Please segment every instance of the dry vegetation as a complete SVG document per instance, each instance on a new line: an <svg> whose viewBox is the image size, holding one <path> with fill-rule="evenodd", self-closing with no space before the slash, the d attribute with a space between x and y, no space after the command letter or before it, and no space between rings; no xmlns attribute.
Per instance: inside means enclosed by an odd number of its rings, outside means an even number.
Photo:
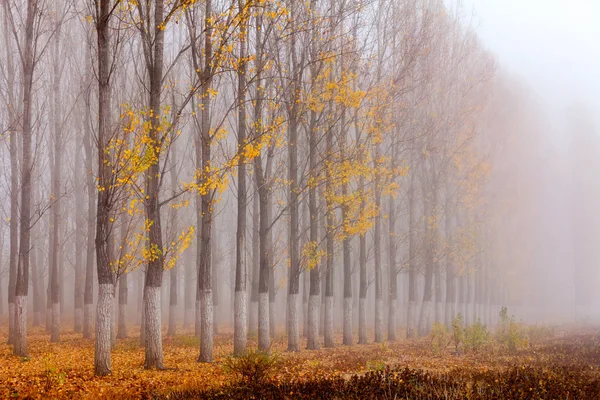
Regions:
<svg viewBox="0 0 600 400"><path fill-rule="evenodd" d="M276 356L266 358L268 372L259 380L245 380L240 373L240 363L231 358L233 347L231 334L220 334L215 344L215 362L210 364L196 363L199 342L190 332L174 337L164 337L165 364L169 369L162 371L143 369L144 349L138 345L138 337L118 341L113 353L113 374L107 377L95 377L93 373L93 341L80 339L80 335L65 332L62 343L52 344L43 329L34 328L30 333L30 359L14 357L10 347L4 343L0 348L0 398L213 398L360 398L370 393L372 398L463 398L467 396L474 398L587 398L600 396L600 339L592 332L573 331L533 335L525 349L509 351L492 343L479 351L457 352L452 344L442 349L434 349L432 337L415 340L402 340L396 343L384 343L287 353L284 336L280 336L273 342L272 351ZM259 363L266 360L257 355L250 361ZM256 343L251 342L251 348L256 348Z"/></svg>

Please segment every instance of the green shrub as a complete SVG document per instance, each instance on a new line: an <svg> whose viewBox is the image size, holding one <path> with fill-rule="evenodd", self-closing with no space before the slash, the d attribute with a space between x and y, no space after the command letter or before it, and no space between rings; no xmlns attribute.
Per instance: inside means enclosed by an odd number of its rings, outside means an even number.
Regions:
<svg viewBox="0 0 600 400"><path fill-rule="evenodd" d="M482 324L478 318L475 323L469 326L464 329L464 345L466 351L479 351L486 347L490 342L490 335L485 325Z"/></svg>
<svg viewBox="0 0 600 400"><path fill-rule="evenodd" d="M528 343L527 330L524 325L515 321L514 316L508 316L507 308L503 306L499 314L500 318L500 322L496 336L498 343L506 349L510 351L515 351L527 347Z"/></svg>
<svg viewBox="0 0 600 400"><path fill-rule="evenodd" d="M464 341L464 333L465 335L464 328L462 316L459 312L454 318L452 324L452 335L451 339L455 347L456 354L459 352L459 347Z"/></svg>
<svg viewBox="0 0 600 400"><path fill-rule="evenodd" d="M224 363L224 369L228 372L238 376L242 382L248 385L259 385L270 379L273 375L277 367L280 363L279 357L275 354L271 354L260 351L251 351L242 356L235 356L227 358Z"/></svg>
<svg viewBox="0 0 600 400"><path fill-rule="evenodd" d="M436 322L432 325L431 338L432 350L435 355L440 355L443 350L447 347L450 342L446 328L444 324Z"/></svg>

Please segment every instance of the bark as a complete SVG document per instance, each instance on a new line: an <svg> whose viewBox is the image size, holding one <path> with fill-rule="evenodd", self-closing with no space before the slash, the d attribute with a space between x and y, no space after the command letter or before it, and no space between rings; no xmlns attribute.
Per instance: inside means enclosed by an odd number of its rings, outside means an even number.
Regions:
<svg viewBox="0 0 600 400"><path fill-rule="evenodd" d="M419 321L419 335L424 336L428 334L430 330L431 311L433 292L433 276L435 268L435 232L436 228L434 222L436 206L436 194L435 187L432 187L430 191L424 190L424 216L425 248L424 253L425 275L425 283Z"/></svg>
<svg viewBox="0 0 600 400"><path fill-rule="evenodd" d="M83 337L89 340L92 336L93 324L93 292L94 270L95 234L96 217L95 212L96 204L95 200L96 186L94 176L92 144L92 131L91 126L92 122L91 111L91 90L88 88L86 92L86 104L84 114L84 134L83 141L87 174L86 175L87 203L87 220L85 274L85 278L83 298ZM87 61L86 68L87 73L90 74L92 70L91 61L91 42L86 47L86 57Z"/></svg>
<svg viewBox="0 0 600 400"><path fill-rule="evenodd" d="M368 284L367 280L366 257L366 235L361 235L359 238L359 335L358 344L365 344L368 342L367 333L367 313L366 309ZM364 211L364 200L361 205Z"/></svg>
<svg viewBox="0 0 600 400"><path fill-rule="evenodd" d="M396 211L395 199L394 195L390 195L388 200L389 216L389 221L388 225L389 233L389 247L388 251L389 257L389 303L388 326L388 340L392 342L397 340L397 294L398 290L397 286L398 276L398 271L396 263L396 235L395 231ZM395 154L393 144L392 145L392 172L395 168Z"/></svg>
<svg viewBox="0 0 600 400"><path fill-rule="evenodd" d="M145 272L140 268L137 275L137 293L136 291L137 299L137 317L136 321L138 325L142 325L142 316L144 307L143 303L144 281ZM141 329L140 334L144 331Z"/></svg>
<svg viewBox="0 0 600 400"><path fill-rule="evenodd" d="M289 243L290 269L288 277L288 300L286 322L288 337L288 351L299 351L299 329L298 300L300 271L299 248L299 227L298 204L299 187L298 178L298 120L298 108L300 85L300 74L296 51L296 34L292 33L291 38L290 49L292 61L292 79L289 91L291 95L291 100L287 110L289 119L288 126L289 133L288 138L288 179L290 183L289 194ZM294 25L295 7L292 1L291 16L292 32L294 31Z"/></svg>
<svg viewBox="0 0 600 400"><path fill-rule="evenodd" d="M316 111L312 109L310 115L309 142L309 216L310 220L309 225L309 240L311 252L316 253L310 256L315 259L310 261L311 265L310 274L310 288L308 310L308 318L307 349L312 350L320 349L318 327L320 298L320 259L316 259L318 255L318 246L319 242L318 233L317 185L318 180L317 167L317 129L316 125L317 119ZM316 85L316 71L313 69L312 73L313 77L313 86Z"/></svg>
<svg viewBox="0 0 600 400"><path fill-rule="evenodd" d="M184 286L185 290L184 297L184 317L183 328L189 328L192 324L194 320L194 269L195 271L194 264L190 259L191 257L187 256L185 264L185 275ZM192 252L188 252L189 255Z"/></svg>
<svg viewBox="0 0 600 400"><path fill-rule="evenodd" d="M110 29L109 25L110 13L110 5L108 0L100 0L96 25L98 57L98 122L97 143L98 165L98 186L103 189L97 191L96 231L95 240L96 260L99 288L99 296L97 305L95 355L95 375L106 375L111 373L111 331L114 297L114 275L110 264L112 257L110 251L111 213L113 205L111 197L112 191L110 187L112 173L106 150L108 143L111 123L110 80Z"/></svg>
<svg viewBox="0 0 600 400"><path fill-rule="evenodd" d="M334 215L333 204L329 196L326 196L326 224L325 228L326 236L326 260L325 283L325 305L324 328L324 347L334 347L333 333L334 321L334 291L333 287L334 271L334 234L333 230L334 222ZM330 128L326 134L326 155L329 159L333 152L333 134ZM332 192L332 178L330 168L325 168L325 193L328 194Z"/></svg>
<svg viewBox="0 0 600 400"><path fill-rule="evenodd" d="M216 224L217 223L213 222L212 227L212 235L211 244L212 248L211 255L213 274L212 275L212 286L213 290L212 294L213 304L213 327L214 335L219 335L219 321L220 317L219 310L219 264L220 264L218 252L218 237L216 231Z"/></svg>
<svg viewBox="0 0 600 400"><path fill-rule="evenodd" d="M119 279L119 303L118 315L117 338L127 338L127 318L126 311L128 299L128 273L122 273Z"/></svg>
<svg viewBox="0 0 600 400"><path fill-rule="evenodd" d="M52 246L49 252L51 273L52 323L51 342L60 342L60 329L61 317L60 313L62 308L61 296L62 270L59 266L59 257L61 241L60 233L61 201L60 187L62 160L61 106L60 93L60 67L59 63L60 51L60 24L54 34L53 49L53 110L52 115L54 136L53 134L53 164L51 168L51 199L52 203L50 211Z"/></svg>
<svg viewBox="0 0 600 400"><path fill-rule="evenodd" d="M6 67L8 106L9 131L10 137L9 142L10 164L10 211L9 234L10 239L9 248L9 279L7 291L8 295L8 344L14 344L15 328L15 318L16 303L15 295L17 270L19 230L18 232L19 210L18 202L19 200L19 180L18 157L17 138L16 133L18 128L17 123L17 116L18 112L14 107L17 103L15 92L15 73L12 55L12 51L9 40L9 2L5 0L4 5L5 16L4 27L4 32L6 56Z"/></svg>
<svg viewBox="0 0 600 400"><path fill-rule="evenodd" d="M442 277L441 264L437 262L434 265L434 276L435 294L434 299L435 297L434 322L437 323L443 323L444 319L442 312Z"/></svg>
<svg viewBox="0 0 600 400"><path fill-rule="evenodd" d="M179 260L177 260L175 264L171 269L169 273L170 277L169 282L169 315L167 336L172 336L176 335L177 327L177 315L178 293L178 268ZM172 145L170 161L170 173L171 193L174 197L177 193L177 175L176 171L177 165L177 150L174 144ZM170 207L169 214L170 242L175 243L177 239L177 213L175 207ZM175 257L178 255L172 255Z"/></svg>
<svg viewBox="0 0 600 400"><path fill-rule="evenodd" d="M258 332L258 302L259 294L258 287L260 266L260 262L259 215L259 205L258 190L255 190L253 199L252 222L252 235L251 239L252 253L252 265L251 288L250 311L248 328L249 330L248 334L254 334Z"/></svg>
<svg viewBox="0 0 600 400"><path fill-rule="evenodd" d="M81 152L82 144L82 140L81 133L77 133L74 178L75 198L75 242L75 257L74 302L74 331L80 334L83 330L84 287L84 279L85 277L83 263L83 250L84 226L85 224L83 216L83 183L82 185L83 161Z"/></svg>
<svg viewBox="0 0 600 400"><path fill-rule="evenodd" d="M410 185L408 193L409 223L409 268L409 281L408 283L409 289L407 317L407 337L412 339L416 334L416 325L417 295L417 277L416 248L417 244L416 229L416 214L415 193L416 189L415 184L415 174L411 172L410 181Z"/></svg>
<svg viewBox="0 0 600 400"><path fill-rule="evenodd" d="M213 194L210 189L201 194L200 247L198 288L200 295L200 315L201 319L200 330L200 352L198 362L212 362L213 356L213 332L212 285L211 252L211 227L213 214L212 210L213 204L212 198ZM210 171L211 167L210 111L210 101L209 90L212 84L211 64L212 60L212 29L211 25L212 11L212 0L207 0L205 11L205 33L204 60L202 94L201 130L200 134L201 148L201 165L202 171Z"/></svg>
<svg viewBox="0 0 600 400"><path fill-rule="evenodd" d="M445 316L445 324L447 329L451 330L456 311L456 270L453 254L453 246L451 245L446 255L446 283ZM446 243L452 243L453 238L452 215L449 202L451 201L447 199L445 209L445 239Z"/></svg>
<svg viewBox="0 0 600 400"><path fill-rule="evenodd" d="M352 277L350 249L350 239L348 235L344 235L342 246L343 248L343 267L344 271L343 288L343 294L344 300L343 307L343 345L353 345L352 316ZM347 221L348 205L344 204L342 206L342 221ZM343 183L342 188L342 195L345 199L348 194L348 187L347 183ZM345 160L344 155L344 151L345 143L341 142L340 145L341 160ZM342 111L341 125L343 129L344 126L344 113Z"/></svg>
<svg viewBox="0 0 600 400"><path fill-rule="evenodd" d="M146 331L145 346L145 369L153 368L160 369L164 369L163 362L161 323L161 306L160 302L161 292L161 287L156 285L149 285L147 284L145 288L145 319ZM152 278L147 274L146 283Z"/></svg>
<svg viewBox="0 0 600 400"><path fill-rule="evenodd" d="M148 168L145 175L146 196L145 205L146 218L150 225L148 231L148 245L152 253L148 261L145 284L146 298L145 313L146 319L145 358L145 369L163 369L162 339L161 324L161 307L160 296L163 278L164 260L159 199L160 173L160 144L162 140L159 136L161 121L161 91L163 84L164 30L156 28L154 32L153 40L144 47L147 54L146 60L152 60L146 65L148 72L149 78L149 107L152 112L150 120L151 126L148 133L149 140L156 148L156 159ZM155 1L153 20L157 25L164 20L164 1Z"/></svg>
<svg viewBox="0 0 600 400"><path fill-rule="evenodd" d="M381 259L381 199L379 178L376 175L375 182L375 206L378 211L376 218L375 216L374 237L374 259L375 281L375 342L378 343L384 341L383 328L383 285ZM378 142L375 146L375 163L374 167L377 168L380 156L380 145Z"/></svg>
<svg viewBox="0 0 600 400"><path fill-rule="evenodd" d="M30 257L31 271L31 275L33 294L33 326L38 326L41 324L40 301L40 297L43 297L42 288L39 283L40 277L39 267L38 260L38 249L39 243L34 243L33 247ZM38 230L34 230L33 236L35 237ZM2 248L3 243L0 243L0 248ZM0 242L4 242L1 239Z"/></svg>
<svg viewBox="0 0 600 400"><path fill-rule="evenodd" d="M268 236L269 226L270 225L268 207L268 192L269 188L264 176L262 169L262 158L258 155L255 159L255 166L259 203L259 248L260 252L259 263L260 267L259 272L259 293L258 328L259 332L258 343L259 350L267 351L270 347L270 325L269 321L270 317L269 304L269 279L271 266L270 264Z"/></svg>
<svg viewBox="0 0 600 400"><path fill-rule="evenodd" d="M23 81L22 96L23 107L22 126L22 148L20 217L19 244L19 258L16 278L15 297L15 323L14 354L22 357L27 356L27 339L26 335L27 321L27 299L29 279L29 260L31 225L31 182L33 165L31 152L32 134L32 95L34 60L33 46L34 38L33 26L38 7L36 0L28 0L22 60L22 77Z"/></svg>

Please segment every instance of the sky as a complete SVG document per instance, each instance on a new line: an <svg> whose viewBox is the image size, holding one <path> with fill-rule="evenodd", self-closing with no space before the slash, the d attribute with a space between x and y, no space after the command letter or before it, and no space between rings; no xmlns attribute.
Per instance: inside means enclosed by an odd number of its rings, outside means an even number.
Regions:
<svg viewBox="0 0 600 400"><path fill-rule="evenodd" d="M574 103L583 103L593 112L596 122L600 127L600 0L462 0L466 15L473 15L472 24L479 34L486 48L496 55L498 61L504 70L520 78L523 83L534 92L551 122L559 125L565 122L559 117L564 115L565 109Z"/></svg>

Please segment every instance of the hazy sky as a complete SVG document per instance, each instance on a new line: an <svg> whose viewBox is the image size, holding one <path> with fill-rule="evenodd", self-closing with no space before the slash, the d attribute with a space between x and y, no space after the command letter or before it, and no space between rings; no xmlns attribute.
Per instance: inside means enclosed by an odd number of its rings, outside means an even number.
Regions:
<svg viewBox="0 0 600 400"><path fill-rule="evenodd" d="M523 78L524 82L537 94L543 103L545 114L556 116L574 101L586 103L595 115L596 121L600 122L600 0L463 0L464 8L469 12L474 11L473 25L479 33L486 47L496 55L500 63L506 70Z"/></svg>

